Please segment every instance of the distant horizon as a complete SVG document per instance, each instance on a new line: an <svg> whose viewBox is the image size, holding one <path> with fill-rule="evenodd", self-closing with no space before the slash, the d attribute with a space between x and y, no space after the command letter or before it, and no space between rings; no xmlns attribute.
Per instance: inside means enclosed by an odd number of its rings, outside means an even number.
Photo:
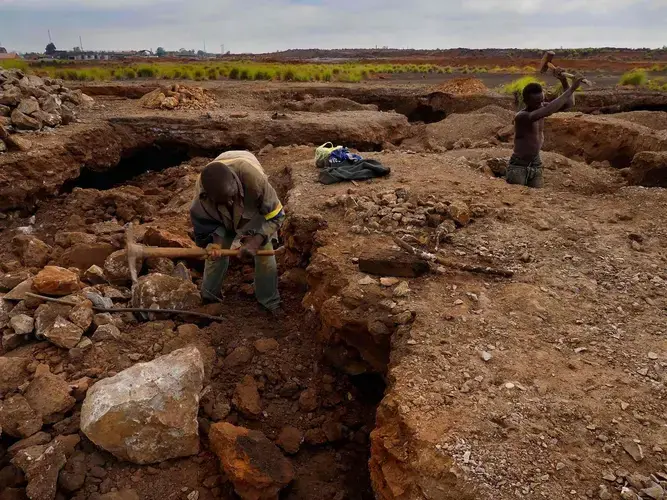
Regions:
<svg viewBox="0 0 667 500"><path fill-rule="evenodd" d="M267 52L229 52L225 49L225 53L208 51L206 55L266 55L297 51L321 51L325 52L348 51L404 51L427 52L443 52L460 50L469 51L539 51L602 50L656 51L663 50L667 51L667 45L658 47L631 47L617 46L565 47L533 47L529 48L509 47L486 47L482 48L462 47L436 48L409 48L387 47L341 47L337 48L303 47L297 47ZM156 47L125 49L113 49L83 48L82 52L119 53L136 52L148 50L154 53L161 47L168 53L177 53L182 50L198 52L202 48L184 48L174 49L161 46ZM44 49L32 51L18 51L0 43L0 47L5 48L9 53L28 54L35 54L44 53ZM57 51L71 52L77 50L79 46L63 48L54 43Z"/></svg>
<svg viewBox="0 0 667 500"><path fill-rule="evenodd" d="M24 53L43 51L51 38L58 48L69 49L79 45L79 37L83 38L83 48L101 51L167 48L174 50L184 47L215 53L221 52L221 45L234 54L262 54L302 47L318 47L331 50L346 46L411 48L427 50L439 47L468 47L475 50L496 47L532 48L538 47L589 48L593 47L656 48L666 45L667 3L663 0L560 0L431 0L229 0L101 0L0 0L0 40L8 50Z"/></svg>

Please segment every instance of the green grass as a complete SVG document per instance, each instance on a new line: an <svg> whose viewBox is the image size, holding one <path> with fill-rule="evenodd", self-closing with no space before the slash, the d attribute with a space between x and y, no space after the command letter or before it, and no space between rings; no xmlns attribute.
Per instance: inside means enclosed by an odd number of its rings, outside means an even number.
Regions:
<svg viewBox="0 0 667 500"><path fill-rule="evenodd" d="M538 79L532 76L524 76L505 85L501 89L503 93L510 94L516 94L521 95L522 91L528 84L533 83L538 83L544 87L545 87L545 82Z"/></svg>
<svg viewBox="0 0 667 500"><path fill-rule="evenodd" d="M622 75L619 82L620 85L626 85L641 86L646 84L648 80L648 76L646 71L642 69L637 69L628 72Z"/></svg>

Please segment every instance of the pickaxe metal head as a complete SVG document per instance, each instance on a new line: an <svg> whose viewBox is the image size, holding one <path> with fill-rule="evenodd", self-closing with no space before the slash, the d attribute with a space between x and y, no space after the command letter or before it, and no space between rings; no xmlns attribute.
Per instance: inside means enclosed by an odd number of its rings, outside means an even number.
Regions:
<svg viewBox="0 0 667 500"><path fill-rule="evenodd" d="M555 52L551 51L546 51L541 61L540 68L540 73L546 73L549 68L553 66L552 61L555 56Z"/></svg>

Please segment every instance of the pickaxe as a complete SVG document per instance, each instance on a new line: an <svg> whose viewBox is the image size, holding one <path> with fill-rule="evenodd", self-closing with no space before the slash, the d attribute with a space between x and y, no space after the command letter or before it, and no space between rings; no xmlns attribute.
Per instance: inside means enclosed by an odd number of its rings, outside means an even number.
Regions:
<svg viewBox="0 0 667 500"><path fill-rule="evenodd" d="M551 51L546 51L541 61L540 68L540 73L546 73L548 69L555 71L559 69L551 62L555 56L555 52ZM571 78L575 78L574 74L563 72L562 74L566 77ZM589 86L593 85L589 80L585 79L581 82Z"/></svg>
<svg viewBox="0 0 667 500"><path fill-rule="evenodd" d="M126 229L126 252L128 260L128 265L133 283L136 283L138 278L137 261L152 257L174 259L179 258L202 259L209 257L209 250L200 248L167 248L146 246L137 243L131 223ZM261 250L257 252L257 256L272 256L280 254L284 252L284 246L274 250ZM223 250L217 249L216 254L223 256L238 257L240 254L240 250L224 249Z"/></svg>

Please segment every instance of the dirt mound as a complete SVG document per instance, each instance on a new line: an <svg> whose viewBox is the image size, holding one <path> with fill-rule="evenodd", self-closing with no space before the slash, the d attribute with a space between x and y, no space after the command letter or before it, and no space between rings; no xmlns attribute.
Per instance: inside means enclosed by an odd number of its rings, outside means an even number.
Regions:
<svg viewBox="0 0 667 500"><path fill-rule="evenodd" d="M498 143L498 133L507 126L506 120L500 118L494 114L470 113L472 114L454 114L439 122L415 128L415 135L401 144L403 148L419 151L444 151L442 150L476 147Z"/></svg>
<svg viewBox="0 0 667 500"><path fill-rule="evenodd" d="M434 91L458 95L482 94L487 93L489 89L484 84L482 81L476 78L454 78L443 83L435 87Z"/></svg>
<svg viewBox="0 0 667 500"><path fill-rule="evenodd" d="M664 151L667 147L667 132L654 130L628 121L606 116L583 115L576 113L560 113L545 119L545 150L555 151L573 159L583 159L587 162L602 161L609 161L614 168L624 168L629 167L632 160L637 153L644 151Z"/></svg>
<svg viewBox="0 0 667 500"><path fill-rule="evenodd" d="M653 111L631 111L612 115L613 118L632 122L656 130L667 130L667 112Z"/></svg>
<svg viewBox="0 0 667 500"><path fill-rule="evenodd" d="M202 110L211 107L215 101L213 97L204 89L200 87L190 87L176 84L168 88L159 88L147 94L140 99L140 103L144 108L153 109L166 109L171 110L175 109L184 110Z"/></svg>
<svg viewBox="0 0 667 500"><path fill-rule="evenodd" d="M301 101L295 101L286 103L284 108L294 111L301 111L325 113L341 111L377 111L378 107L372 104L367 105L345 98L330 97L332 98L327 98L309 99Z"/></svg>
<svg viewBox="0 0 667 500"><path fill-rule="evenodd" d="M508 124L513 123L515 112L506 108L496 105L488 105L478 109L470 112L469 114L489 114L494 115L503 120Z"/></svg>

